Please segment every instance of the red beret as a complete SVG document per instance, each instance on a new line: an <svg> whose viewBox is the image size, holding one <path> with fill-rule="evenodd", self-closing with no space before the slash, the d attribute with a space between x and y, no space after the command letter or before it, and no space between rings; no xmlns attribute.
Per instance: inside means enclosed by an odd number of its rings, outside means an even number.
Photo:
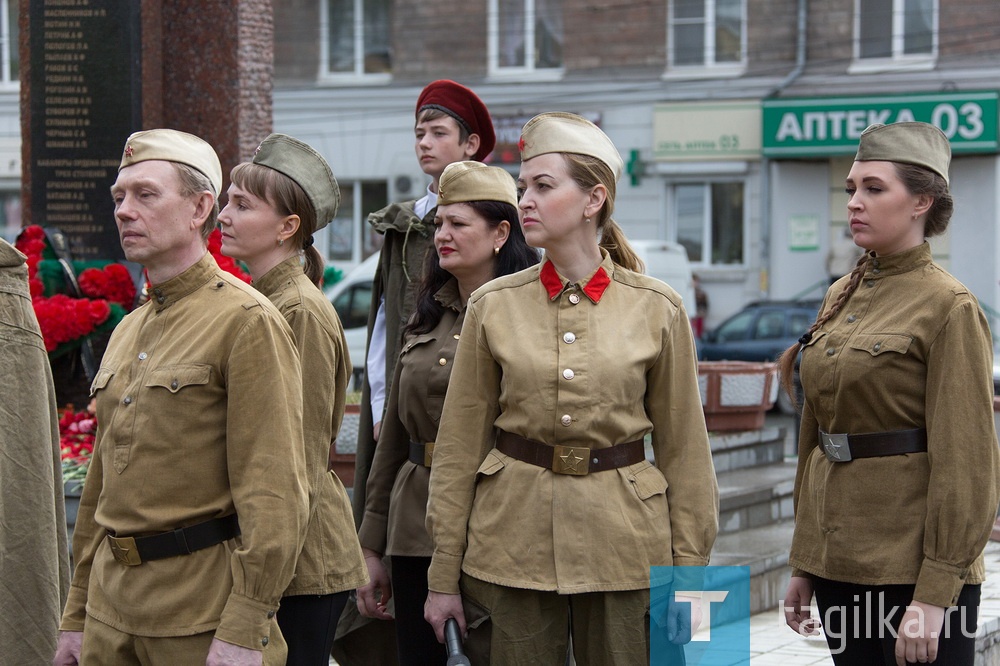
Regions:
<svg viewBox="0 0 1000 666"><path fill-rule="evenodd" d="M452 117L471 134L477 134L480 138L480 148L472 158L480 162L489 155L495 146L496 138L491 118L487 107L472 90L451 80L438 80L428 84L422 91L416 103L416 115L428 108L438 109Z"/></svg>

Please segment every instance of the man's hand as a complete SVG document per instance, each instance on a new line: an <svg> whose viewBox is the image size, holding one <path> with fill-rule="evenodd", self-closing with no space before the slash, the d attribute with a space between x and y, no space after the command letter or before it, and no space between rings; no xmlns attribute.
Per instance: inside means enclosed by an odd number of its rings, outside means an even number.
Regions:
<svg viewBox="0 0 1000 666"><path fill-rule="evenodd" d="M784 600L784 613L786 624L797 633L803 636L818 635L819 622L811 617L810 607L813 595L813 588L812 581L808 578L795 576L791 578Z"/></svg>
<svg viewBox="0 0 1000 666"><path fill-rule="evenodd" d="M926 663L934 662L937 658L939 641L945 616L945 608L913 600L908 607L900 622L895 648L895 658L898 666L905 666L907 662Z"/></svg>
<svg viewBox="0 0 1000 666"><path fill-rule="evenodd" d="M53 660L53 666L76 666L80 663L80 659L83 637L83 631L61 631L59 635L56 651Z"/></svg>
<svg viewBox="0 0 1000 666"><path fill-rule="evenodd" d="M384 620L392 619L392 615L386 611L386 607L392 596L391 582L382 560L381 555L367 548L362 548L371 582L357 589L357 606L360 613L366 617Z"/></svg>
<svg viewBox="0 0 1000 666"><path fill-rule="evenodd" d="M263 666L263 655L261 651L250 649L213 638L206 662L206 666Z"/></svg>
<svg viewBox="0 0 1000 666"><path fill-rule="evenodd" d="M702 620L702 613L701 598L678 594L669 602L666 623L668 641L676 645L686 645L699 627Z"/></svg>
<svg viewBox="0 0 1000 666"><path fill-rule="evenodd" d="M465 616L460 594L447 594L430 591L425 604L424 618L433 628L438 641L444 644L444 627L448 618L455 618L458 623L460 635L464 637L467 631Z"/></svg>

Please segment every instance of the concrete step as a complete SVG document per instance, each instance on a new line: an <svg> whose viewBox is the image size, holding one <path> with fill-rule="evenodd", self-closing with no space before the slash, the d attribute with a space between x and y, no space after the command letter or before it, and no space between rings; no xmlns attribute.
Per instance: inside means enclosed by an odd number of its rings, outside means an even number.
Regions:
<svg viewBox="0 0 1000 666"><path fill-rule="evenodd" d="M717 473L720 495L720 533L731 533L793 519L793 494L796 462L783 460L775 463Z"/></svg>
<svg viewBox="0 0 1000 666"><path fill-rule="evenodd" d="M780 426L766 426L758 430L744 431L729 433L710 433L710 444L717 473L769 465L783 460L785 455L787 428Z"/></svg>
<svg viewBox="0 0 1000 666"><path fill-rule="evenodd" d="M719 534L712 553L710 564L714 566L748 566L750 570L750 604L751 614L778 608L782 602L789 579L788 556L794 525L790 520L726 534Z"/></svg>

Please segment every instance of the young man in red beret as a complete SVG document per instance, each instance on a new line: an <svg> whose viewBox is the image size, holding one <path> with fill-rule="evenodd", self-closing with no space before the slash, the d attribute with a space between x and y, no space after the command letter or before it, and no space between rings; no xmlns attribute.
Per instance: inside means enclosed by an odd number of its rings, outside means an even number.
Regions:
<svg viewBox="0 0 1000 666"><path fill-rule="evenodd" d="M495 131L487 107L473 91L451 80L437 80L427 85L420 93L415 108L415 151L421 170L432 179L423 198L392 204L368 217L369 224L384 237L379 264L376 270L368 330L368 346L361 400L362 407L359 427L353 500L354 518L359 527L364 513L367 480L378 436L384 408L400 347L401 331L413 311L422 274L424 258L432 243L439 177L450 163L468 160L483 161L495 147ZM359 631L356 642L342 635L336 648L354 657L351 642L364 643L364 658L395 660L395 635L391 631L377 634L388 642L386 654L379 657L373 654L372 634ZM355 628L362 620L348 608L339 625ZM388 623L376 623L390 629Z"/></svg>

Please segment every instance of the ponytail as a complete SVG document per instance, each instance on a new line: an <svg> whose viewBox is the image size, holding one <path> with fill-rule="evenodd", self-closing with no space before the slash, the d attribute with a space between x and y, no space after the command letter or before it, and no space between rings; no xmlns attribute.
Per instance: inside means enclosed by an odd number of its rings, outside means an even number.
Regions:
<svg viewBox="0 0 1000 666"><path fill-rule="evenodd" d="M782 387L794 404L798 405L798 397L796 396L794 382L795 364L802 347L810 342L814 333L824 324L838 313L850 297L857 289L866 270L870 257L869 253L865 252L859 259L850 276L848 284L837 297L830 307L818 314L817 318L804 335L781 355L777 363Z"/></svg>
<svg viewBox="0 0 1000 666"><path fill-rule="evenodd" d="M645 270L644 264L628 241L622 229L610 216L603 225L599 246L606 250L614 263L626 269L641 273Z"/></svg>
<svg viewBox="0 0 1000 666"><path fill-rule="evenodd" d="M317 287L321 287L321 283L324 272L324 262L318 250L310 243L303 249L304 259L303 270L305 274Z"/></svg>

